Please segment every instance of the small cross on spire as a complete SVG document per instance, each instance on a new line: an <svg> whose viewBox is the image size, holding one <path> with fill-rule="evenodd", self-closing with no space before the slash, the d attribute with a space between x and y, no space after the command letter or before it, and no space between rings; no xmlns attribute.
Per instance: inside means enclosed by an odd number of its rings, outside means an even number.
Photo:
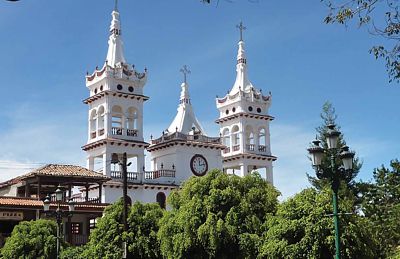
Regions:
<svg viewBox="0 0 400 259"><path fill-rule="evenodd" d="M114 11L118 11L118 0L115 0L115 2Z"/></svg>
<svg viewBox="0 0 400 259"><path fill-rule="evenodd" d="M183 68L180 69L180 72L182 72L184 76L184 83L188 82L187 81L187 74L189 74L192 72L188 69L187 65L184 65Z"/></svg>
<svg viewBox="0 0 400 259"><path fill-rule="evenodd" d="M240 41L243 41L243 31L247 29L245 28L247 27L243 26L242 20L239 25L236 25L236 28L238 28L240 32Z"/></svg>

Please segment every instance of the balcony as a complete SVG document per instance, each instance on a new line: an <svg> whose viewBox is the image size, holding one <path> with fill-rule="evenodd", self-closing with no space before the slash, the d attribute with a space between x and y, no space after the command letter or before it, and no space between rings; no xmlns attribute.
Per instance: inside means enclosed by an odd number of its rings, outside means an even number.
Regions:
<svg viewBox="0 0 400 259"><path fill-rule="evenodd" d="M90 135L92 139L96 138L96 131L93 131L93 133L92 131Z"/></svg>
<svg viewBox="0 0 400 259"><path fill-rule="evenodd" d="M161 177L166 177L175 178L175 170L161 169L162 170L150 171L146 171L145 174L145 179L157 179Z"/></svg>
<svg viewBox="0 0 400 259"><path fill-rule="evenodd" d="M221 144L221 138L217 137L210 137L203 135L197 134L191 135L178 132L174 132L176 133L169 134L165 134L161 137L157 139L153 140L150 141L152 145L161 143L173 140L178 140L189 141L206 143Z"/></svg>
<svg viewBox="0 0 400 259"><path fill-rule="evenodd" d="M235 151L239 151L240 149L240 145L234 145L233 148L234 153Z"/></svg>
<svg viewBox="0 0 400 259"><path fill-rule="evenodd" d="M79 197L73 197L69 198L68 196L64 195L63 194L63 198L62 203L65 203L65 206L69 201L70 198L74 203L101 203L99 197L94 197L90 198L89 197L87 201L85 197L77 196ZM50 200L52 203L56 203L56 196L52 194L51 196L50 194Z"/></svg>
<svg viewBox="0 0 400 259"><path fill-rule="evenodd" d="M246 150L250 152L254 152L255 148L255 145L253 144L247 144L246 146Z"/></svg>
<svg viewBox="0 0 400 259"><path fill-rule="evenodd" d="M139 179L139 173L137 172L127 172L127 178L128 182L137 182ZM111 178L116 179L123 179L122 175L123 176L121 171L111 171Z"/></svg>
<svg viewBox="0 0 400 259"><path fill-rule="evenodd" d="M224 154L230 153L230 147L226 147L223 151Z"/></svg>
<svg viewBox="0 0 400 259"><path fill-rule="evenodd" d="M105 129L104 131L104 127L103 129L99 129L98 132L99 137L100 136L104 135Z"/></svg>
<svg viewBox="0 0 400 259"><path fill-rule="evenodd" d="M136 137L137 137L138 133L138 130L134 129L128 129L126 130L127 136Z"/></svg>
<svg viewBox="0 0 400 259"><path fill-rule="evenodd" d="M267 151L267 149L265 145L259 145L258 150L259 152L266 153Z"/></svg>
<svg viewBox="0 0 400 259"><path fill-rule="evenodd" d="M127 178L128 182L132 183L136 183L140 184L145 183L163 183L170 182L175 180L175 170L167 169L159 169L161 170L149 171L145 171L144 173L132 172L128 172ZM115 179L122 180L122 172L120 171L111 171L111 178Z"/></svg>
<svg viewBox="0 0 400 259"><path fill-rule="evenodd" d="M112 135L122 135L123 131L123 129L119 127L112 127L111 130Z"/></svg>

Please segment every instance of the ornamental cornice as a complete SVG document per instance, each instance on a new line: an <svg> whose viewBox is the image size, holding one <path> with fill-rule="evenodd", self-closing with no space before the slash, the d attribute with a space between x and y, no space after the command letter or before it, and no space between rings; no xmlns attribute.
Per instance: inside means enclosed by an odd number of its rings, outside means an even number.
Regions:
<svg viewBox="0 0 400 259"><path fill-rule="evenodd" d="M218 124L228 121L238 118L251 118L263 120L270 121L274 120L274 117L269 115L258 114L242 112L241 112L217 119L215 122Z"/></svg>
<svg viewBox="0 0 400 259"><path fill-rule="evenodd" d="M223 158L223 162L228 162L243 159L259 160L268 161L276 161L277 159L277 157L270 155L255 154L249 153L242 153L240 154L234 155L226 157Z"/></svg>
<svg viewBox="0 0 400 259"><path fill-rule="evenodd" d="M139 141L129 140L125 140L110 138L105 138L107 139L102 139L85 145L81 147L83 149L82 150L86 151L109 144L110 145L130 147L148 148L149 144L150 143Z"/></svg>
<svg viewBox="0 0 400 259"><path fill-rule="evenodd" d="M100 92L82 101L84 102L82 103L89 104L99 99L101 99L105 97L106 96L115 96L128 99L134 99L146 101L150 98L147 96L142 95L125 93L116 91L106 90L101 92Z"/></svg>
<svg viewBox="0 0 400 259"><path fill-rule="evenodd" d="M218 143L212 143L193 141L188 141L176 139L172 139L174 140L171 140L156 144L153 144L148 147L147 146L147 151L151 152L160 150L175 146L180 146L195 147L202 148L217 149L222 150L226 148L227 147L223 145Z"/></svg>

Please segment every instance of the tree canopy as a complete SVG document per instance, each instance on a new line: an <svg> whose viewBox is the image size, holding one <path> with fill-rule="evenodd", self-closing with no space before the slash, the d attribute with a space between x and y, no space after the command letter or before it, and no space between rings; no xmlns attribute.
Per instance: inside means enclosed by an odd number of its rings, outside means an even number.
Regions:
<svg viewBox="0 0 400 259"><path fill-rule="evenodd" d="M15 226L10 237L6 241L5 246L1 250L1 255L3 258L12 259L22 258L27 259L51 259L56 258L57 226L54 221L41 219L34 221L24 221Z"/></svg>
<svg viewBox="0 0 400 259"><path fill-rule="evenodd" d="M93 232L91 233L89 242L85 247L82 258L121 258L123 252L122 248L123 242L127 242L129 255L133 258L160 258L159 245L157 238L157 234L159 221L163 214L163 211L158 204L144 204L136 202L129 208L128 223L128 231L124 233L122 222L122 211L123 209L122 200L119 201L107 207L102 218L99 218L97 225Z"/></svg>
<svg viewBox="0 0 400 259"><path fill-rule="evenodd" d="M167 212L161 221L160 228L158 235L160 241L162 254L167 258L253 258L257 256L263 232L263 222L275 213L278 202L277 198L279 193L274 187L255 173L242 178L238 176L226 174L217 170L208 172L205 177L194 177L185 182L181 190L173 193L168 197L172 210Z"/></svg>
<svg viewBox="0 0 400 259"><path fill-rule="evenodd" d="M269 218L266 222L266 232L260 255L261 258L327 258L333 258L335 254L334 241L334 231L333 220L331 216L332 212L331 197L331 191L325 189L320 191L310 188L304 190L286 201L279 205L276 217ZM343 258L376 258L376 241L372 236L371 230L373 226L369 220L354 213L353 208L353 201L346 198L339 202L340 211L345 212L351 212L351 215L341 215L341 237L342 249L341 251Z"/></svg>
<svg viewBox="0 0 400 259"><path fill-rule="evenodd" d="M397 159L390 162L390 169L383 166L374 170L373 175L373 182L367 183L361 183L360 192L360 196L362 196L362 212L374 223L374 234L379 242L378 250L381 257L389 256L392 253L400 246L400 226L399 222L400 216L400 163Z"/></svg>
<svg viewBox="0 0 400 259"><path fill-rule="evenodd" d="M388 0L384 1L372 0L320 0L328 7L328 13L324 21L329 24L336 23L348 26L353 23L360 27L367 27L370 33L381 36L385 43L381 45L373 46L369 51L377 58L383 58L386 62L386 67L389 77L390 82L394 81L399 82L400 78L400 12L400 6L398 0Z"/></svg>

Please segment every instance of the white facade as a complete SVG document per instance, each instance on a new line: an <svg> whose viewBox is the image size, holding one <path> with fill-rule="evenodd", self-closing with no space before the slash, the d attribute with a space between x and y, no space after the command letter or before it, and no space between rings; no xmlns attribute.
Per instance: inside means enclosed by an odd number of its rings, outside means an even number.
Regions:
<svg viewBox="0 0 400 259"><path fill-rule="evenodd" d="M181 85L181 91L180 100L176 115L174 119L166 132L159 138L151 141L151 145L147 149L151 154L151 162L152 170L158 170L167 168L175 170L175 183L179 185L190 177L194 175L200 176L213 169L222 169L222 160L221 151L224 147L220 142L220 137L209 137L206 135L194 113L189 93L189 86L186 80L186 73L185 80ZM195 170L197 165L203 168L198 168L199 172ZM197 156L200 161L194 161Z"/></svg>
<svg viewBox="0 0 400 259"><path fill-rule="evenodd" d="M225 97L216 99L216 105L219 111L219 117L216 122L220 125L220 134L222 138L222 142L226 147L223 151L223 167L226 172L245 176L250 172L256 170L265 170L266 178L269 182L273 183L272 161L277 159L271 154L269 122L275 119L268 114L268 110L271 104L271 94L264 96L260 90L254 87L248 78L247 71L247 61L244 46L244 41L241 39L238 44L238 49L236 71L237 73L235 82L231 90Z"/></svg>
<svg viewBox="0 0 400 259"><path fill-rule="evenodd" d="M127 63L124 56L119 14L116 8L112 13L107 60L101 69L97 68L93 74L86 76L86 85L90 92L90 97L83 101L89 106L88 119L88 142L82 147L87 153L87 168L93 170L100 171L105 175L109 176L112 180L104 184L101 201L109 204L122 196L122 168L117 164L111 164L112 153L118 154L120 159L125 152L128 158L128 195L133 201L154 202L162 200L191 176L203 176L211 169L223 169L228 172L238 173L241 177L253 170L265 169L267 181L273 182L272 171L272 163L277 157L271 156L269 122L274 118L268 115L268 109L271 103L271 95L265 96L249 82L247 75L247 62L244 49L244 42L240 39L237 60L237 76L231 91L224 97L216 100L219 113L220 137L208 137L195 115L191 102L186 75L191 72L185 67L180 71L184 73L184 81L181 85L181 94L176 116L166 131L158 139L152 139L150 144L145 142L143 136L143 104L148 99L143 90L147 80L147 69L142 73L137 72L133 66ZM146 171L144 153L145 149L151 153L151 171ZM90 197L99 193L96 186L92 186L88 192Z"/></svg>
<svg viewBox="0 0 400 259"><path fill-rule="evenodd" d="M157 194L161 192L167 195L170 191L177 187L166 177L160 176L159 172L145 171L145 162L144 151L149 144L143 141L143 103L150 98L143 95L143 89L147 80L147 69L142 73L136 71L134 67L125 61L119 16L119 11L113 10L108 45L107 58L102 68L98 69L92 74L86 76L86 85L90 92L90 97L83 101L89 106L88 119L88 140L86 145L82 147L87 153L87 165L88 169L99 171L113 179L113 180L104 184L101 201L108 203L113 202L122 196L122 169L119 164L111 164L112 153L118 154L120 160L125 152L130 164L128 168L128 195L133 201L138 200L144 202L155 202ZM90 197L98 192L97 187L93 186L88 193ZM159 187L164 183L168 183L170 185Z"/></svg>

